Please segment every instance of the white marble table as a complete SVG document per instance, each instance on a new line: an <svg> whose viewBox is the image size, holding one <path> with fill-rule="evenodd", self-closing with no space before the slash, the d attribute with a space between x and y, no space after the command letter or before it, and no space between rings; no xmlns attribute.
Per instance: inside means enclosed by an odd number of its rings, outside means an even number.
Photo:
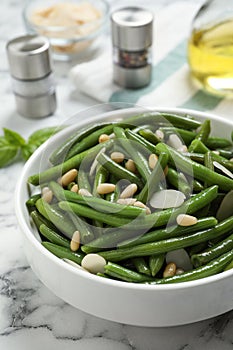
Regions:
<svg viewBox="0 0 233 350"><path fill-rule="evenodd" d="M24 253L14 211L14 190L23 165L21 162L0 170L0 350L36 350L43 349L58 350L62 349L99 350L161 350L200 350L204 349L227 350L233 348L233 313L231 312L213 319L185 326L169 328L142 328L119 324L100 319L86 314L68 305L51 293L36 277L27 263ZM75 113L89 106L93 106L96 102L75 92L67 78L68 65L56 64L57 95L58 99L58 109L55 115L48 118L38 120L26 119L16 114L14 99L11 89L10 80L5 54L5 44L8 39L25 32L21 17L21 12L23 4L23 0L1 0L0 15L0 127L7 127L19 131L25 138L33 131L39 128L60 123ZM172 1L160 0L157 6L162 6Z"/></svg>

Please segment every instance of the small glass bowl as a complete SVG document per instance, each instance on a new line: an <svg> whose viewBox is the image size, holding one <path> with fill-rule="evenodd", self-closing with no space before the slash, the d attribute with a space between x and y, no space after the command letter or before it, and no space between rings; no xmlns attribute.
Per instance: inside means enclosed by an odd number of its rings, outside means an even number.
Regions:
<svg viewBox="0 0 233 350"><path fill-rule="evenodd" d="M48 38L50 42L52 50L53 58L59 60L69 60L80 57L81 58L88 54L96 50L100 43L100 37L107 22L109 11L109 4L104 0L70 0L65 2L65 0L29 0L26 5L23 11L23 17L27 31L31 34L35 34L42 35ZM58 18L57 20L57 25L46 25L34 24L33 15L35 12L44 10L59 4L68 4L66 3L80 5L86 3L91 5L100 13L100 17L83 24L67 25L60 25ZM47 18L47 22L49 22L49 15ZM65 10L64 14L61 18L65 17Z"/></svg>

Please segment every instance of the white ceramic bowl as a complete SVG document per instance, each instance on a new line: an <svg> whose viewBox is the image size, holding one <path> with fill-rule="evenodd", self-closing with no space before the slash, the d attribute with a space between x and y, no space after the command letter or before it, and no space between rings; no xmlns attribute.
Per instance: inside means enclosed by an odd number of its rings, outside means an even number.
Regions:
<svg viewBox="0 0 233 350"><path fill-rule="evenodd" d="M177 284L165 285L148 285L128 283L102 278L85 272L67 264L52 254L43 247L38 240L30 225L28 212L24 203L28 197L27 186L27 177L39 171L40 161L44 152L49 155L62 141L77 129L93 122L111 120L137 114L138 109L126 109L111 112L100 115L88 120L82 121L60 132L39 148L25 165L17 186L15 201L16 213L19 225L23 235L25 252L32 269L41 281L55 294L71 305L88 313L113 321L140 326L157 327L179 325L206 319L223 313L233 309L233 269L220 274L199 280ZM200 120L207 118L212 119L213 130L216 135L230 138L230 133L233 127L233 123L212 115L194 111L177 109L162 109L163 111L177 113L188 113ZM49 164L43 164L44 169Z"/></svg>

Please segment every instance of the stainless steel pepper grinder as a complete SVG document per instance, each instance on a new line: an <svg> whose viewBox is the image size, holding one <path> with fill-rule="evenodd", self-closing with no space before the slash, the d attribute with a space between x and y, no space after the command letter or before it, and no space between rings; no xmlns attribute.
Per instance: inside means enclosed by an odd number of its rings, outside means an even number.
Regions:
<svg viewBox="0 0 233 350"><path fill-rule="evenodd" d="M26 35L14 39L8 42L7 47L7 52L10 70L12 78L13 91L15 95L15 99L18 112L25 117L34 118L38 118L47 116L53 114L56 109L56 97L55 86L52 72L50 54L50 45L48 40L44 36L30 35Z"/></svg>
<svg viewBox="0 0 233 350"><path fill-rule="evenodd" d="M137 7L126 7L115 11L111 16L113 53L113 80L119 85L128 88L139 88L148 85L151 80L152 67L151 56L151 49L153 38L153 14L149 11L145 9Z"/></svg>

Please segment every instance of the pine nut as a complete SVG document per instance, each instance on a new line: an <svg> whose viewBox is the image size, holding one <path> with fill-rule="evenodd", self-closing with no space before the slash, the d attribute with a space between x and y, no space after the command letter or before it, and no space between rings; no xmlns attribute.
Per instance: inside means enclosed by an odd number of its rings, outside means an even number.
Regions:
<svg viewBox="0 0 233 350"><path fill-rule="evenodd" d="M91 253L89 254L88 254L82 259L81 266L88 271L94 274L100 273L104 273L104 267L106 264L106 260L101 256L97 254Z"/></svg>
<svg viewBox="0 0 233 350"><path fill-rule="evenodd" d="M116 186L115 184L107 183L103 183L97 186L97 193L100 194L107 194L113 192L114 192Z"/></svg>
<svg viewBox="0 0 233 350"><path fill-rule="evenodd" d="M182 146L178 148L178 152L179 151L182 153L187 153L188 151L188 149L186 145L182 145Z"/></svg>
<svg viewBox="0 0 233 350"><path fill-rule="evenodd" d="M178 150L180 148L183 146L183 142L182 144L180 137L179 139L178 135L174 134L170 134L167 142L169 146L170 146Z"/></svg>
<svg viewBox="0 0 233 350"><path fill-rule="evenodd" d="M163 140L164 138L164 134L162 130L158 129L155 131L155 135L156 135L158 139Z"/></svg>
<svg viewBox="0 0 233 350"><path fill-rule="evenodd" d="M137 201L136 198L122 198L121 200L121 198L117 200L118 205L119 204L126 205L135 205L133 204Z"/></svg>
<svg viewBox="0 0 233 350"><path fill-rule="evenodd" d="M45 194L45 193L50 191L50 188L48 186L44 186L46 187L43 187L41 193L42 191L42 195Z"/></svg>
<svg viewBox="0 0 233 350"><path fill-rule="evenodd" d="M177 272L174 274L179 275L185 272L184 271L182 268L177 268L176 271Z"/></svg>
<svg viewBox="0 0 233 350"><path fill-rule="evenodd" d="M134 204L134 206L146 209L146 213L147 215L152 213L151 212L151 211L149 207L148 207L143 203L139 201L136 201Z"/></svg>
<svg viewBox="0 0 233 350"><path fill-rule="evenodd" d="M79 189L77 184L75 184L71 187L70 191L72 192L76 192L77 194Z"/></svg>
<svg viewBox="0 0 233 350"><path fill-rule="evenodd" d="M93 195L86 189L83 188L78 190L78 194L82 195L80 196L85 196L90 197Z"/></svg>
<svg viewBox="0 0 233 350"><path fill-rule="evenodd" d="M120 195L120 198L129 198L134 197L132 196L136 193L137 189L137 185L133 183L133 184L128 185L122 192Z"/></svg>
<svg viewBox="0 0 233 350"><path fill-rule="evenodd" d="M133 160L132 159L128 159L128 160L125 164L125 168L133 173L136 173L136 166Z"/></svg>
<svg viewBox="0 0 233 350"><path fill-rule="evenodd" d="M152 153L153 154L150 154L148 162L149 162L149 167L152 169L154 169L156 164L158 160L158 159L157 155Z"/></svg>
<svg viewBox="0 0 233 350"><path fill-rule="evenodd" d="M79 231L75 231L72 237L70 244L70 249L73 251L77 251L79 249L80 243L80 233Z"/></svg>
<svg viewBox="0 0 233 350"><path fill-rule="evenodd" d="M119 152L115 152L111 153L111 159L117 163L119 163L123 162L123 161L125 157L123 153Z"/></svg>
<svg viewBox="0 0 233 350"><path fill-rule="evenodd" d="M216 150L215 150L211 152L215 153L213 154L220 155L220 152Z"/></svg>
<svg viewBox="0 0 233 350"><path fill-rule="evenodd" d="M70 170L62 176L61 180L62 186L66 186L73 181L74 181L78 173L77 169L72 169Z"/></svg>
<svg viewBox="0 0 233 350"><path fill-rule="evenodd" d="M176 221L179 226L190 226L195 225L198 221L199 220L195 217L190 215L185 214L181 214L177 216Z"/></svg>
<svg viewBox="0 0 233 350"><path fill-rule="evenodd" d="M100 135L98 140L100 144L101 143L108 141L110 139L109 135L105 134L101 134L103 135Z"/></svg>
<svg viewBox="0 0 233 350"><path fill-rule="evenodd" d="M163 274L163 278L170 277L174 276L176 273L176 264L172 262L168 264L167 265L164 270Z"/></svg>
<svg viewBox="0 0 233 350"><path fill-rule="evenodd" d="M42 190L42 198L45 202L50 203L51 203L51 202L53 198L53 192L48 188L50 187L44 187Z"/></svg>
<svg viewBox="0 0 233 350"><path fill-rule="evenodd" d="M233 162L233 158L232 158L228 160L231 162Z"/></svg>

